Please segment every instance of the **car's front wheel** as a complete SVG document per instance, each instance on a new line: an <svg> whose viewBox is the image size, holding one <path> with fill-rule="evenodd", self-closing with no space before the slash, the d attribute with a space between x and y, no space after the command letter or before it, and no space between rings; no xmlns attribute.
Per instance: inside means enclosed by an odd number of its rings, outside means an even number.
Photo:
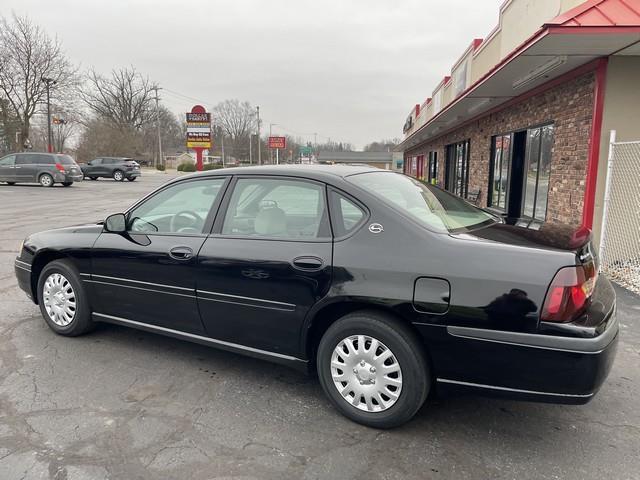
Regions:
<svg viewBox="0 0 640 480"><path fill-rule="evenodd" d="M131 182L135 181L137 177L128 177L127 180Z"/></svg>
<svg viewBox="0 0 640 480"><path fill-rule="evenodd" d="M90 310L86 293L79 275L71 263L67 260L56 260L46 265L40 274L38 282L38 301L41 312L46 322L51 329L58 334L66 336L75 336L80 335L92 329L94 325L90 317Z"/></svg>
<svg viewBox="0 0 640 480"><path fill-rule="evenodd" d="M116 181L123 181L125 177L123 172L119 170L115 170L113 173L113 179Z"/></svg>
<svg viewBox="0 0 640 480"><path fill-rule="evenodd" d="M389 428L401 425L413 417L423 404L429 391L431 382L430 371L423 347L410 329L394 318L375 312L363 311L349 314L331 325L320 341L317 354L317 369L321 385L332 403L347 417L359 423L376 428Z"/></svg>
<svg viewBox="0 0 640 480"><path fill-rule="evenodd" d="M62 182L62 184L64 187L68 187L72 185L74 183L72 182Z"/></svg>

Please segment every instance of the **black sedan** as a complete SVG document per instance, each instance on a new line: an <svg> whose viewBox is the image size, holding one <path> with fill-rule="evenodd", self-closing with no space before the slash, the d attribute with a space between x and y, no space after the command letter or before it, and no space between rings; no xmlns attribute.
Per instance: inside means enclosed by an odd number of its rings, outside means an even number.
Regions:
<svg viewBox="0 0 640 480"><path fill-rule="evenodd" d="M396 173L365 167L343 166L288 166L226 169L179 178L154 191L123 213L114 214L99 224L71 227L31 235L25 241L14 266L21 288L39 305L46 323L59 335L75 336L87 332L99 321L137 328L282 363L307 371L316 370L327 397L343 414L360 423L384 429L404 423L416 413L432 390L463 389L531 400L577 404L589 402L604 381L615 355L618 331L614 293L607 279L598 275L598 264L588 233L553 224L527 228L511 225L447 192Z"/></svg>

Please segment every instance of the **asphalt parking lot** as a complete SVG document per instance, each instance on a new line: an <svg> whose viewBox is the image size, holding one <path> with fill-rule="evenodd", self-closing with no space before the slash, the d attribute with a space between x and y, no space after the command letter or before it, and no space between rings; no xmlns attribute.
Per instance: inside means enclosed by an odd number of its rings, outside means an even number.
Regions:
<svg viewBox="0 0 640 480"><path fill-rule="evenodd" d="M123 210L141 196L169 179L170 175L150 173L135 182L87 181L68 188L0 185L0 287L3 300L0 304L0 480L27 479L82 480L95 479L403 479L640 479L640 298L618 288L618 313L622 327L617 359L609 378L596 398L586 406L564 406L515 402L471 396L430 399L412 422L396 430L378 431L357 425L337 414L324 397L316 380L282 367L185 342L107 324L87 336L72 338L57 337L44 323L36 306L17 288L12 265L20 241L30 233L49 228L96 221Z"/></svg>

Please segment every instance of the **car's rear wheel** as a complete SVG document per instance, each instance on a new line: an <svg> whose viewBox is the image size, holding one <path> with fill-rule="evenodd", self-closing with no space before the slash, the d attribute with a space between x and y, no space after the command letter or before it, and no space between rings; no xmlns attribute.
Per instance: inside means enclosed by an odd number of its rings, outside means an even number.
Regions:
<svg viewBox="0 0 640 480"><path fill-rule="evenodd" d="M8 186L9 185L10 186L15 185L15 182L6 182Z"/></svg>
<svg viewBox="0 0 640 480"><path fill-rule="evenodd" d="M72 185L74 183L72 182L62 182L62 184L64 187L68 187Z"/></svg>
<svg viewBox="0 0 640 480"><path fill-rule="evenodd" d="M123 181L125 177L123 172L119 170L115 170L113 173L113 179L116 181Z"/></svg>
<svg viewBox="0 0 640 480"><path fill-rule="evenodd" d="M40 175L39 179L38 179L41 186L46 187L52 187L54 184L54 180L53 178L50 174L44 173Z"/></svg>
<svg viewBox="0 0 640 480"><path fill-rule="evenodd" d="M74 336L80 335L92 329L95 325L91 320L88 299L79 275L71 263L66 260L56 260L46 265L39 276L37 291L40 310L48 326L59 335Z"/></svg>
<svg viewBox="0 0 640 480"><path fill-rule="evenodd" d="M97 180L98 177L94 176L90 176L90 178L89 176L90 180L94 181Z"/></svg>
<svg viewBox="0 0 640 480"><path fill-rule="evenodd" d="M135 181L137 177L128 177L127 180L131 182Z"/></svg>
<svg viewBox="0 0 640 480"><path fill-rule="evenodd" d="M430 370L423 348L413 332L394 318L375 312L363 311L350 314L333 323L321 339L317 354L317 369L321 385L332 403L347 417L359 423L376 428L389 428L401 425L413 417L425 401L431 385Z"/></svg>

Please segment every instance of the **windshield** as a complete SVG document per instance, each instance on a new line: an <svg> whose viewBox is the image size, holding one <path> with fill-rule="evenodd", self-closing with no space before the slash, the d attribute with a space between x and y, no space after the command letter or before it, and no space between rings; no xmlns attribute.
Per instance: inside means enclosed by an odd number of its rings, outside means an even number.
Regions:
<svg viewBox="0 0 640 480"><path fill-rule="evenodd" d="M363 188L384 201L408 214L423 225L433 230L446 233L459 233L496 222L495 217L472 205L460 198L434 186L425 184L404 175L387 172L368 172L347 177L347 180Z"/></svg>

